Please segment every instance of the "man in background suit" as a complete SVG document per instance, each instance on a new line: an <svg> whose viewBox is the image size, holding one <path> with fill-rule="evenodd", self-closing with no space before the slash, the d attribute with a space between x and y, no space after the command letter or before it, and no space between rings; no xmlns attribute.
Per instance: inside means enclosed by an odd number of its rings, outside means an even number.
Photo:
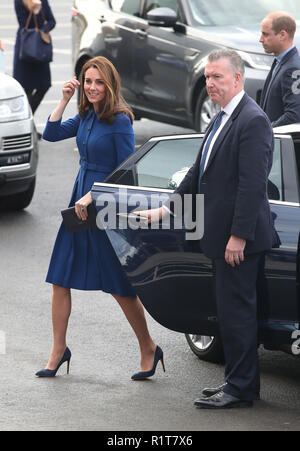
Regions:
<svg viewBox="0 0 300 451"><path fill-rule="evenodd" d="M300 59L298 51L294 44L294 38L296 30L296 22L290 14L280 11L269 14L263 21L261 27L261 36L260 40L266 53L270 54L274 53L275 57L271 70L266 80L261 96L260 105L270 119L273 127L275 127L300 122L300 95L299 91L300 69Z"/></svg>
<svg viewBox="0 0 300 451"><path fill-rule="evenodd" d="M204 194L204 235L200 242L201 249L205 255L213 260L215 271L216 299L221 336L224 348L226 365L225 372L225 384L213 389L204 389L202 398L196 400L195 405L199 408L214 408L251 407L259 395L260 386L259 365L257 346L257 307L256 284L260 264L266 251L271 248L274 229L267 194L267 182L272 163L274 144L272 128L269 119L257 104L244 91L244 65L240 56L234 51L219 50L212 52L209 56L205 71L207 90L210 98L223 109L212 121L207 130L197 159L176 191L176 195L180 194L184 202L184 194L192 194L194 201L197 194ZM148 217L148 222L160 220L172 207L172 197L162 208L135 213Z"/></svg>

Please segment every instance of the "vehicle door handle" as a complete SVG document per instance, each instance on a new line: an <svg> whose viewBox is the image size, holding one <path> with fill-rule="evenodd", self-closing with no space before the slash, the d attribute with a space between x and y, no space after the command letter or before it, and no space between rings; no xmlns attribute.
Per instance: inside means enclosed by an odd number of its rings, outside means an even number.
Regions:
<svg viewBox="0 0 300 451"><path fill-rule="evenodd" d="M110 35L109 35L104 38L105 43L110 44L120 44L118 43L122 42L122 37Z"/></svg>
<svg viewBox="0 0 300 451"><path fill-rule="evenodd" d="M142 220L148 220L148 217L134 214L135 213L117 213L117 216L121 218L122 219L133 219L137 221Z"/></svg>
<svg viewBox="0 0 300 451"><path fill-rule="evenodd" d="M138 29L137 31L136 29L136 34L138 39L146 39L148 36L148 32L144 30L140 29Z"/></svg>

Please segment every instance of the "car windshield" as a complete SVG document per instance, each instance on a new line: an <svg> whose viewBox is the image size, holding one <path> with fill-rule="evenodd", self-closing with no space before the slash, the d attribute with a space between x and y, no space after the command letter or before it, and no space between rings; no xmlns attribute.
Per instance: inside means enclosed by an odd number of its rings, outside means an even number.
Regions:
<svg viewBox="0 0 300 451"><path fill-rule="evenodd" d="M248 2L237 0L214 0L213 2L210 0L190 0L189 2L194 19L200 24L206 26L238 26L259 24L268 13L280 10L289 12L296 20L300 20L300 13L299 0L252 0Z"/></svg>

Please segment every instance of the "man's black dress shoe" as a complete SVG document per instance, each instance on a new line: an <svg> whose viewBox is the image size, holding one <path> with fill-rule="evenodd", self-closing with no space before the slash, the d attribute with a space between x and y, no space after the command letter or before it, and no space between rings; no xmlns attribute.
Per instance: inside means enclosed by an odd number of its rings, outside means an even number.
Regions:
<svg viewBox="0 0 300 451"><path fill-rule="evenodd" d="M226 386L226 384L224 384L220 386L215 388L204 388L202 392L203 395L207 397L209 397L213 396L222 391ZM256 393L255 400L260 400L260 395Z"/></svg>
<svg viewBox="0 0 300 451"><path fill-rule="evenodd" d="M233 396L222 391L210 397L195 400L194 404L197 408L204 409L219 409L240 408L247 408L253 406L253 401L247 401L239 399Z"/></svg>
<svg viewBox="0 0 300 451"><path fill-rule="evenodd" d="M218 393L222 391L226 386L226 384L224 384L220 386L215 388L205 388L202 390L202 394L207 397L209 397L213 396Z"/></svg>

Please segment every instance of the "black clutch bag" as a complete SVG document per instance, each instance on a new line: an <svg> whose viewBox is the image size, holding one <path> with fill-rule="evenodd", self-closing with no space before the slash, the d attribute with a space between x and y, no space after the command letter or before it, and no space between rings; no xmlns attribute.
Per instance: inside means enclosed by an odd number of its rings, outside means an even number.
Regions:
<svg viewBox="0 0 300 451"><path fill-rule="evenodd" d="M87 211L88 217L86 221L82 221L82 220L78 218L75 212L75 206L66 209L61 211L63 222L65 226L68 233L72 233L90 229L96 228L96 221L97 211L95 207L94 202L87 207Z"/></svg>

